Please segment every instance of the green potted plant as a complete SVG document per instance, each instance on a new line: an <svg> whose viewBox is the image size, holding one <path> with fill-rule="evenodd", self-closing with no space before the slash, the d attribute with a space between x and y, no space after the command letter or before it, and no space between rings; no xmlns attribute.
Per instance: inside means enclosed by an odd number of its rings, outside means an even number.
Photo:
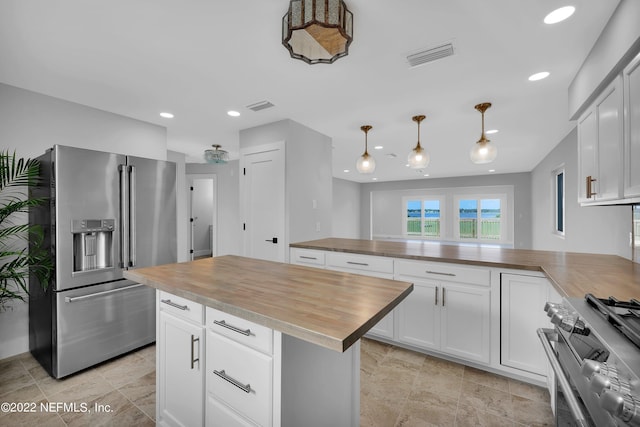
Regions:
<svg viewBox="0 0 640 427"><path fill-rule="evenodd" d="M15 300L24 301L28 293L28 281L30 273L37 277L43 288L47 286L53 267L49 252L42 244L44 240L44 232L41 226L28 223L28 209L46 202L41 198L30 198L28 193L30 188L36 186L39 181L39 162L34 159L17 158L15 152L11 153L3 149L0 153L0 311L6 308L8 303Z"/></svg>

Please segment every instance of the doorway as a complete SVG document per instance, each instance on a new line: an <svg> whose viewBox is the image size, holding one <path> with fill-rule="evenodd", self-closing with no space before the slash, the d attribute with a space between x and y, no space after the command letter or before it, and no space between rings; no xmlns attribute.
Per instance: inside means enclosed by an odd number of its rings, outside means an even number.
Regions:
<svg viewBox="0 0 640 427"><path fill-rule="evenodd" d="M215 174L188 174L187 179L189 198L189 204L188 208L189 214L189 257L191 260L215 256L217 255L217 180Z"/></svg>

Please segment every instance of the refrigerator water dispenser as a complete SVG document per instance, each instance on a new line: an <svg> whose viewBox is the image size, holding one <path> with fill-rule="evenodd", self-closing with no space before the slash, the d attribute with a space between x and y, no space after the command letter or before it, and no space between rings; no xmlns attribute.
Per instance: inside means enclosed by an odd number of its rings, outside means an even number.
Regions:
<svg viewBox="0 0 640 427"><path fill-rule="evenodd" d="M114 219L83 219L72 221L73 247L73 273L87 271L110 268L113 268L113 245Z"/></svg>

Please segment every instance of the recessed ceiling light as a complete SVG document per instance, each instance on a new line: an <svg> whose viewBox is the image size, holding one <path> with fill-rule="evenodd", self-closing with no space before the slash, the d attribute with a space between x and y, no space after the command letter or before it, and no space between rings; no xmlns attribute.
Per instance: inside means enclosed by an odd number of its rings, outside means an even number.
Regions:
<svg viewBox="0 0 640 427"><path fill-rule="evenodd" d="M491 173L495 172L495 169L491 169L489 170L487 171Z"/></svg>
<svg viewBox="0 0 640 427"><path fill-rule="evenodd" d="M425 174L422 176L426 177L429 177L429 174Z"/></svg>
<svg viewBox="0 0 640 427"><path fill-rule="evenodd" d="M410 167L410 165L408 164L404 165L407 167Z"/></svg>
<svg viewBox="0 0 640 427"><path fill-rule="evenodd" d="M488 130L484 133L487 134L494 134L499 132L499 130L495 129L491 129L493 130Z"/></svg>
<svg viewBox="0 0 640 427"><path fill-rule="evenodd" d="M238 111L231 110L227 112L228 115L233 117L237 117L241 115L240 114Z"/></svg>
<svg viewBox="0 0 640 427"><path fill-rule="evenodd" d="M376 177L372 178L373 181L375 181L379 178L374 178Z"/></svg>
<svg viewBox="0 0 640 427"><path fill-rule="evenodd" d="M544 24L554 24L565 20L571 16L575 11L575 6L564 6L553 11L547 15L544 19Z"/></svg>
<svg viewBox="0 0 640 427"><path fill-rule="evenodd" d="M374 145L374 149L378 150L383 149L383 146L379 145L375 146Z"/></svg>
<svg viewBox="0 0 640 427"><path fill-rule="evenodd" d="M351 171L348 169L344 169L343 171L344 173L348 173Z"/></svg>
<svg viewBox="0 0 640 427"><path fill-rule="evenodd" d="M541 80L549 76L550 74L550 73L545 71L543 72L535 73L528 78L529 81L536 81Z"/></svg>
<svg viewBox="0 0 640 427"><path fill-rule="evenodd" d="M166 118L174 118L174 115L172 113L166 112L161 112L160 115L161 117Z"/></svg>

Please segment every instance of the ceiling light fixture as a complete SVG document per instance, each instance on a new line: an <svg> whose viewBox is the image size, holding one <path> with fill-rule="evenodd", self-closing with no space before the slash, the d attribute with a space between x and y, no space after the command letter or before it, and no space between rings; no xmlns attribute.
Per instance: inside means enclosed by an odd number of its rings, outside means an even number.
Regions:
<svg viewBox="0 0 640 427"><path fill-rule="evenodd" d="M342 0L291 0L288 11L282 19L282 43L289 50L291 57L304 61L310 64L325 63L329 64L348 54L348 49L353 37L353 16Z"/></svg>
<svg viewBox="0 0 640 427"><path fill-rule="evenodd" d="M227 114L232 117L239 117L240 115L240 113L238 111L230 110L226 112L228 113Z"/></svg>
<svg viewBox="0 0 640 427"><path fill-rule="evenodd" d="M161 112L160 115L161 117L166 118L174 118L174 115L172 113L166 112Z"/></svg>
<svg viewBox="0 0 640 427"><path fill-rule="evenodd" d="M535 73L528 78L529 81L536 81L541 80L548 77L550 74L550 73L545 71L543 72Z"/></svg>
<svg viewBox="0 0 640 427"><path fill-rule="evenodd" d="M359 158L356 163L356 167L359 173L366 174L374 173L376 164L374 158L369 155L367 150L368 142L367 138L368 132L373 127L369 125L364 125L360 128L365 134L365 150L363 154Z"/></svg>
<svg viewBox="0 0 640 427"><path fill-rule="evenodd" d="M415 169L419 169L424 168L428 165L430 160L430 156L427 151L422 148L420 144L420 125L421 121L427 117L423 115L418 115L411 118L418 124L418 139L416 147L414 148L408 156L408 160L410 168Z"/></svg>
<svg viewBox="0 0 640 427"><path fill-rule="evenodd" d="M206 162L212 164L223 164L227 163L228 157L228 152L224 150L221 150L221 145L217 144L211 146L215 149L209 149L205 150L204 157Z"/></svg>
<svg viewBox="0 0 640 427"><path fill-rule="evenodd" d="M563 21L572 16L575 11L575 6L566 6L557 9L549 13L544 19L544 24L554 24Z"/></svg>
<svg viewBox="0 0 640 427"><path fill-rule="evenodd" d="M476 104L474 108L482 114L482 131L480 139L476 143L470 152L471 161L476 164L484 164L492 162L497 157L497 147L489 141L486 137L484 129L484 114L487 109L491 107L491 103Z"/></svg>

